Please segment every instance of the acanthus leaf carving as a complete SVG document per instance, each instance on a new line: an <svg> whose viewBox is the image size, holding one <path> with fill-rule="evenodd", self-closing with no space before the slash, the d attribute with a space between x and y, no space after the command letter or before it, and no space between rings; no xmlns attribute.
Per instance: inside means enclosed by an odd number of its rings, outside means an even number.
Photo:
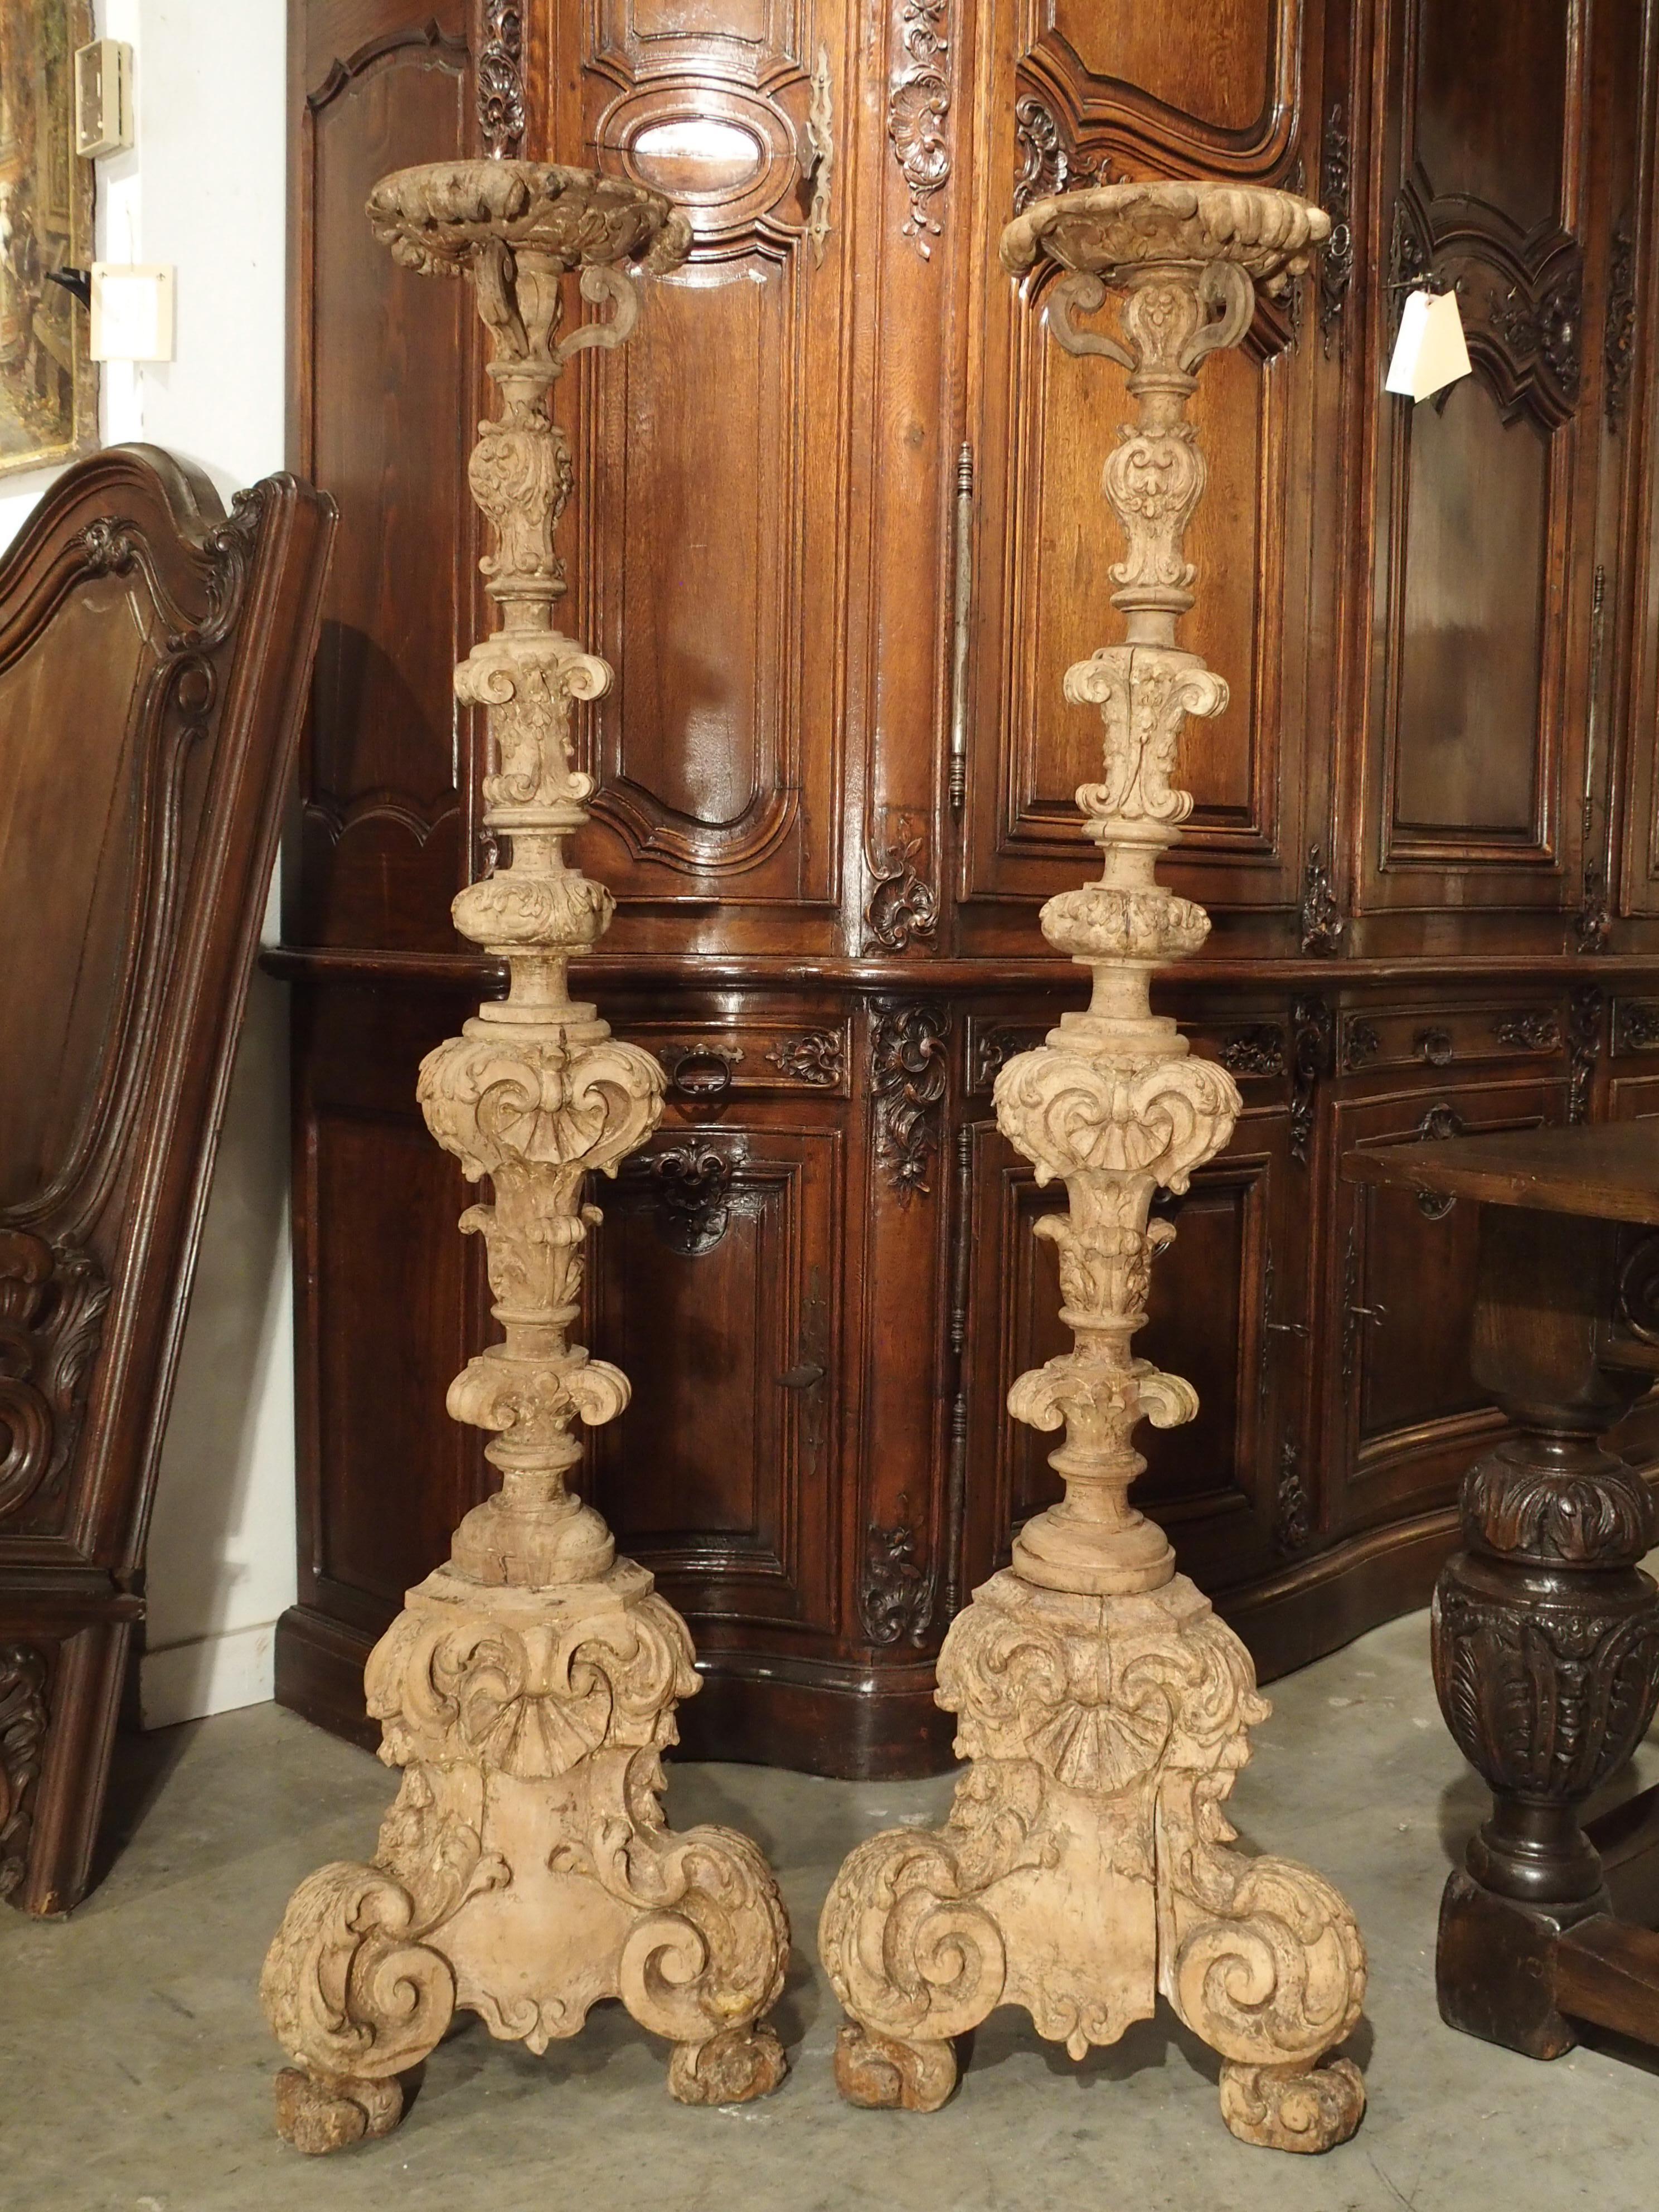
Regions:
<svg viewBox="0 0 1659 2212"><path fill-rule="evenodd" d="M917 1193L928 1194L930 1163L939 1144L941 1112L946 1089L946 1045L951 1019L948 1008L921 1002L878 1010L873 1019L871 1036L871 1097L874 1112L877 1165L886 1174L902 1206Z"/></svg>
<svg viewBox="0 0 1659 2212"><path fill-rule="evenodd" d="M1617 435L1622 428L1635 360L1637 321L1637 261L1634 230L1628 211L1615 226L1612 236L1606 305L1603 349L1603 406L1607 429Z"/></svg>
<svg viewBox="0 0 1659 2212"><path fill-rule="evenodd" d="M1346 1069L1352 1072L1380 1054L1382 1039L1374 1024L1362 1018L1354 1018L1346 1024L1343 1063Z"/></svg>
<svg viewBox="0 0 1659 2212"><path fill-rule="evenodd" d="M1311 1539L1313 1526L1311 1507L1302 1476L1300 1448L1295 1437L1286 1437L1281 1444L1273 1513L1273 1541L1275 1553L1281 1556L1291 1556L1304 1549Z"/></svg>
<svg viewBox="0 0 1659 2212"><path fill-rule="evenodd" d="M1529 1052L1546 1053L1559 1049L1564 1040L1559 1023L1553 1016L1537 1010L1529 1010L1516 1017L1501 1018L1493 1024L1493 1034L1498 1041Z"/></svg>
<svg viewBox="0 0 1659 2212"><path fill-rule="evenodd" d="M898 954L908 951L915 939L932 939L937 928L938 895L927 876L930 866L927 832L908 813L899 812L891 839L868 855L867 863L874 884L865 909L866 950Z"/></svg>
<svg viewBox="0 0 1659 2212"><path fill-rule="evenodd" d="M842 1031L820 1030L778 1039L763 1054L767 1062L789 1079L818 1088L830 1088L842 1084L845 1075L845 1040Z"/></svg>
<svg viewBox="0 0 1659 2212"><path fill-rule="evenodd" d="M1299 913L1301 950L1313 957L1334 957L1339 951L1346 926L1319 846L1310 847L1304 873L1304 893Z"/></svg>
<svg viewBox="0 0 1659 2212"><path fill-rule="evenodd" d="M1021 214L1036 200L1084 185L1112 181L1112 165L1103 157L1091 161L1078 154L1052 109L1040 97L1029 94L1017 99L1014 113L1016 149L1018 162L1012 198L1013 213Z"/></svg>
<svg viewBox="0 0 1659 2212"><path fill-rule="evenodd" d="M1628 1759L1646 1731L1659 1700L1659 1619L1644 1587L1631 1610L1600 1607L1592 1592L1559 1608L1464 1586L1455 1564L1438 1585L1431 1613L1434 1674L1444 1716L1459 1747L1493 1790L1533 1794L1544 1798L1582 1798Z"/></svg>
<svg viewBox="0 0 1659 2212"><path fill-rule="evenodd" d="M43 1764L47 1723L47 1663L44 1654L27 1643L11 1642L0 1645L0 1898L5 1898L19 1887L27 1872L33 1821L33 1798Z"/></svg>
<svg viewBox="0 0 1659 2212"><path fill-rule="evenodd" d="M931 204L950 179L952 164L945 125L951 105L946 67L950 45L944 31L947 0L902 0L900 34L906 63L892 77L889 93L887 133L908 191L908 207L900 234L913 241L922 258L931 258L930 238L941 235L942 226Z"/></svg>
<svg viewBox="0 0 1659 2212"><path fill-rule="evenodd" d="M92 1366L99 1347L111 1289L94 1254L70 1241L51 1243L33 1232L0 1225L0 1520L20 1513L40 1492L52 1493L69 1465L80 1434Z"/></svg>
<svg viewBox="0 0 1659 2212"><path fill-rule="evenodd" d="M477 103L481 135L488 154L497 160L520 152L526 130L522 9L520 0L483 0L477 64Z"/></svg>
<svg viewBox="0 0 1659 2212"><path fill-rule="evenodd" d="M654 1153L648 1159L647 1170L656 1194L658 1230L665 1243L686 1256L697 1256L713 1250L725 1237L731 1216L730 1196L733 1174L743 1164L743 1152L694 1141Z"/></svg>
<svg viewBox="0 0 1659 2212"><path fill-rule="evenodd" d="M1235 1075L1264 1078L1281 1076L1285 1071L1285 1033L1281 1026L1275 1023L1254 1024L1237 1031L1224 1042L1218 1054L1221 1064Z"/></svg>
<svg viewBox="0 0 1659 2212"><path fill-rule="evenodd" d="M1623 1053L1645 1052L1659 1048L1659 1000L1622 1000L1619 1005L1618 1048Z"/></svg>
<svg viewBox="0 0 1659 2212"><path fill-rule="evenodd" d="M867 1529L864 1573L860 1592L860 1615L865 1633L870 1643L884 1648L904 1641L919 1649L927 1644L933 1612L937 1577L915 1559L919 1532L908 1516L908 1498L900 1498L898 1519L891 1527L872 1521Z"/></svg>

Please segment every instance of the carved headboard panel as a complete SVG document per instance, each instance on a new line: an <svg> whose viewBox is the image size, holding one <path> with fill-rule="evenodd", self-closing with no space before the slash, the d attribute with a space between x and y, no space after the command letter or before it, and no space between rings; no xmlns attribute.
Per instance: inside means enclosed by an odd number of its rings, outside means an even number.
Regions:
<svg viewBox="0 0 1659 2212"><path fill-rule="evenodd" d="M237 496L228 519L208 482L160 451L132 446L104 451L60 477L0 564L0 1892L33 1911L65 1911L84 1890L130 1626L141 1613L143 1534L218 1129L315 644L332 505L293 477L274 477Z"/></svg>

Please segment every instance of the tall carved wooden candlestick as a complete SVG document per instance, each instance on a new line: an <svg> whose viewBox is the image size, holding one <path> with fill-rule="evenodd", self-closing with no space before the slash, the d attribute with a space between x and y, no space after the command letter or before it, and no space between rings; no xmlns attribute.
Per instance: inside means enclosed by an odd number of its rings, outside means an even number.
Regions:
<svg viewBox="0 0 1659 2212"><path fill-rule="evenodd" d="M450 1387L450 1414L489 1431L501 1488L462 1520L448 1561L415 1589L367 1666L368 1708L383 1723L382 1759L404 1771L373 1863L326 1865L297 1889L266 1962L261 1995L273 2030L297 2065L277 2078L278 2128L303 2150L324 2151L395 2126L404 2104L398 2077L434 2048L459 2005L535 2051L579 2031L592 2002L611 1996L674 2045L668 2083L684 2102L733 2102L771 2090L785 2071L777 2039L757 2021L781 1991L789 1932L777 1888L757 1847L726 1828L665 1829L659 1753L676 1740L675 1705L698 1687L687 1627L564 1480L582 1454L571 1429L616 1417L629 1397L623 1375L567 1340L579 1310L588 1172L612 1173L657 1125L665 1082L658 1063L568 995L568 965L609 927L611 895L566 863L564 842L584 823L592 781L572 767L571 706L604 693L611 671L553 625L565 580L553 538L573 481L568 443L550 414L550 391L579 348L621 343L639 312L629 264L660 270L684 257L687 228L659 194L580 170L499 161L418 168L384 179L368 203L377 234L404 265L432 275L470 274L492 343L501 413L482 426L469 480L496 538L483 568L502 623L456 671L458 697L488 709L492 756L484 820L512 859L453 902L457 929L508 964L511 988L422 1063L417 1094L431 1132L493 1195L461 1218L486 1239L495 1316L506 1331ZM580 268L582 296L614 312L559 337L562 278Z"/></svg>
<svg viewBox="0 0 1659 2212"><path fill-rule="evenodd" d="M1282 289L1329 228L1320 210L1273 191L1162 183L1087 190L1036 204L1003 234L1001 259L1018 276L1045 258L1067 270L1049 294L1049 331L1066 350L1122 362L1139 416L1105 465L1104 488L1128 541L1112 601L1127 617L1126 637L1067 672L1066 697L1102 710L1105 777L1077 794L1105 864L1101 880L1049 900L1041 919L1048 939L1093 971L1092 1004L1002 1068L995 1091L999 1127L1046 1182L1064 1179L1070 1212L1037 1225L1055 1244L1073 1351L1018 1378L1008 1401L1016 1418L1066 1436L1050 1461L1066 1483L1065 1500L1025 1524L1008 1571L993 1577L951 1627L939 1661L939 1703L959 1716L957 1750L972 1761L943 1829L880 1833L849 1855L822 1916L822 1954L848 2015L836 2057L842 2091L855 2103L936 2109L957 2076L951 2041L1003 2003L1018 2003L1077 2059L1152 2012L1161 1990L1182 2021L1224 2057L1220 2096L1225 2124L1243 2140L1283 2149L1322 2150L1351 2135L1364 2107L1362 2080L1350 2060L1319 2063L1358 2021L1364 1986L1364 1950L1346 1905L1322 1878L1291 1863L1237 1855L1221 1807L1249 1753L1247 1729L1267 1716L1247 1651L1175 1564L1164 1533L1127 1503L1145 1462L1130 1442L1139 1419L1173 1426L1197 1411L1192 1387L1132 1356L1155 1253L1175 1232L1148 1215L1158 1187L1177 1191L1229 1139L1240 1101L1226 1073L1194 1057L1172 1022L1149 1012L1152 968L1201 945L1210 927L1203 909L1157 885L1156 864L1192 805L1170 782L1185 716L1221 713L1228 687L1174 640L1176 618L1194 603L1182 538L1205 487L1205 465L1185 413L1202 356L1241 341L1252 318L1255 278ZM1124 292L1121 341L1077 327L1111 287Z"/></svg>

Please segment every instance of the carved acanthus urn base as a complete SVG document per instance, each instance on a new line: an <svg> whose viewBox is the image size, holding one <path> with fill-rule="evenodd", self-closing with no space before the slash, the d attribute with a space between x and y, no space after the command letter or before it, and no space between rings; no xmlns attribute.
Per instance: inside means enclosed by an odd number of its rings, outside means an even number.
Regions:
<svg viewBox="0 0 1659 2212"><path fill-rule="evenodd" d="M669 1832L659 1807L661 1752L676 1740L674 1703L696 1689L689 1633L641 1568L623 1560L598 1580L557 1590L482 1587L446 1566L410 1593L406 1608L377 1646L368 1668L368 1711L383 1725L382 1759L404 1771L371 1863L334 1863L314 1872L295 1892L266 1964L261 1996L277 2037L299 2067L278 2080L279 2126L301 2149L321 2152L392 2128L404 2106L398 2079L434 2049L459 2006L478 2012L493 2034L538 2051L580 2032L593 2003L618 1996L638 2022L673 2044L669 2087L684 2103L731 2103L771 2090L785 2072L781 2046L756 2020L781 1994L789 1931L769 1871L754 1844L723 1827Z"/></svg>
<svg viewBox="0 0 1659 2212"><path fill-rule="evenodd" d="M1267 1716L1247 1651L1184 1576L1146 1593L1111 1597L1046 1590L1007 1571L981 1588L947 1638L939 1668L939 1701L959 1716L957 1751L971 1761L944 1829L880 1833L849 1855L823 1911L820 1948L848 2018L836 2051L837 2081L852 2102L931 2111L944 2102L957 2079L952 2042L1006 2003L1024 2007L1040 2033L1079 2057L1153 2013L1158 1996L1224 2059L1221 2106L1229 2127L1244 2140L1282 2149L1321 2149L1352 2133L1364 2106L1359 2075L1347 2060L1320 2063L1357 2023L1364 1987L1364 1954L1346 1906L1322 1877L1289 1862L1240 1856L1221 1808L1248 1753L1247 1729Z"/></svg>

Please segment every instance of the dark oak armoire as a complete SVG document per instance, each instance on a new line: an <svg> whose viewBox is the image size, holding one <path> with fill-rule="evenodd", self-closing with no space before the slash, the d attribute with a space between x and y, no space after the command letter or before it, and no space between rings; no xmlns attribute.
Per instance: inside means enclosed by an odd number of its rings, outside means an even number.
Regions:
<svg viewBox="0 0 1659 2212"><path fill-rule="evenodd" d="M444 1416L447 1383L490 1331L478 1244L455 1228L468 1193L415 1109L416 1065L500 980L451 933L449 900L492 859L478 827L482 732L453 702L449 669L484 624L463 457L487 397L464 289L415 283L372 240L362 205L385 170L485 149L595 164L659 185L689 210L696 244L620 355L586 353L561 390L576 447L569 626L619 672L586 726L601 789L585 863L621 900L590 988L615 1028L658 1052L672 1081L661 1131L602 1200L587 1340L633 1377L633 1407L597 1439L589 1473L612 1525L693 1623L705 1684L682 1722L690 1748L856 1776L923 1771L949 1757L933 1658L951 1614L1054 1487L1041 1439L1005 1413L1010 1379L1064 1346L1042 1193L994 1127L994 1073L1083 994L1036 930L1038 905L1089 871L1072 792L1097 769L1097 718L1061 702L1061 672L1108 636L1115 529L1094 489L1121 419L1108 368L1054 350L994 260L1002 225L1030 197L1089 180L1199 173L1288 185L1324 203L1334 228L1316 276L1213 366L1195 404L1212 471L1195 536L1206 579L1190 641L1232 685L1228 714L1190 732L1195 812L1167 877L1211 908L1214 933L1162 1001L1243 1084L1237 1135L1182 1203L1141 1348L1200 1389L1200 1418L1155 1442L1144 1495L1271 1674L1424 1599L1455 1534L1455 1482L1495 1422L1466 1372L1474 1211L1340 1180L1347 1148L1659 1110L1659 619L1650 338L1657 20L1619 0L295 0L292 70L293 457L343 514L274 966L293 983L301 1480L301 1599L279 1632L279 1695L329 1727L362 1735L367 1650L485 1484L479 1436ZM1382 389L1401 301L1420 279L1458 288L1474 374L1421 407Z"/></svg>

